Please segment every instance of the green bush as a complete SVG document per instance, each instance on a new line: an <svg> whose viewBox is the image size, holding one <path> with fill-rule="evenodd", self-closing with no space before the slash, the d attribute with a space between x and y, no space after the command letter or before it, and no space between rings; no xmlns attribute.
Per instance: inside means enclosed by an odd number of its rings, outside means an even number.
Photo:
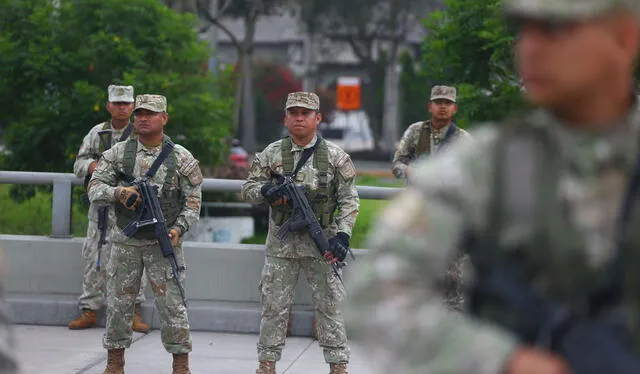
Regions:
<svg viewBox="0 0 640 374"><path fill-rule="evenodd" d="M228 83L229 74L220 74L217 78L206 70L209 53L207 44L197 39L197 21L193 15L176 13L157 0L108 0L61 1L57 9L50 0L0 0L0 123L6 130L4 141L11 155L1 160L3 169L41 171L70 171L82 139L91 127L109 117L103 106L107 99L106 87L110 84L132 84L136 93L155 93L167 96L170 117L166 132L189 149L205 165L217 165L225 156L218 140L230 134L233 96Z"/></svg>

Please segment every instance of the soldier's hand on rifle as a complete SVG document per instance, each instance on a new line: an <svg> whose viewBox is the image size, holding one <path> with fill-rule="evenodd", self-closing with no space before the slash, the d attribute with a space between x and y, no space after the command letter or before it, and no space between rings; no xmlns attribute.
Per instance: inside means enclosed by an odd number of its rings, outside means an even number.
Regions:
<svg viewBox="0 0 640 374"><path fill-rule="evenodd" d="M515 351L507 362L504 372L506 374L535 374L539 373L552 374L571 374L569 367L562 358L550 352L534 348L524 347Z"/></svg>
<svg viewBox="0 0 640 374"><path fill-rule="evenodd" d="M261 193L262 195L268 203L274 206L285 204L289 201L287 197L284 189L279 185L268 183L266 184L261 187Z"/></svg>
<svg viewBox="0 0 640 374"><path fill-rule="evenodd" d="M172 246L175 247L178 245L179 240L181 236L181 230L175 226L168 231L168 235L171 241Z"/></svg>
<svg viewBox="0 0 640 374"><path fill-rule="evenodd" d="M137 206L142 203L142 199L138 191L135 186L130 186L128 187L118 187L115 191L115 195L119 202L128 209L132 210L136 210Z"/></svg>
<svg viewBox="0 0 640 374"><path fill-rule="evenodd" d="M97 162L95 161L94 161L89 164L87 174L89 175L93 174L94 171L97 166Z"/></svg>
<svg viewBox="0 0 640 374"><path fill-rule="evenodd" d="M349 246L349 235L343 232L338 232L335 237L329 239L330 249L324 254L324 258L331 264L338 262L343 262L347 255Z"/></svg>

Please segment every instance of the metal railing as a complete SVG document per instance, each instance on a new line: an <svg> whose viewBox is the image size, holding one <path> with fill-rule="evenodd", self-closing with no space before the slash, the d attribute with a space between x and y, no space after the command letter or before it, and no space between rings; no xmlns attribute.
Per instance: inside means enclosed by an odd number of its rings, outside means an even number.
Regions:
<svg viewBox="0 0 640 374"><path fill-rule="evenodd" d="M48 185L53 185L52 200L52 231L50 236L54 238L71 238L71 220L72 186L78 186L83 184L83 180L70 173L31 172L13 171L0 171L0 184ZM202 191L211 191L239 193L244 180L218 179L207 178L203 180ZM361 199L385 200L390 198L403 189L401 188L362 186L357 186L358 192Z"/></svg>

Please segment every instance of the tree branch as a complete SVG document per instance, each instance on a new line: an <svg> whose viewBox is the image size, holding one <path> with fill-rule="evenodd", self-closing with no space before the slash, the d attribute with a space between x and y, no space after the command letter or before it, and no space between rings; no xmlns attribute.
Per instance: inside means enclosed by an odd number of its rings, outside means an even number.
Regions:
<svg viewBox="0 0 640 374"><path fill-rule="evenodd" d="M207 21L221 30L229 37L231 41L236 47L239 51L242 47L241 44L237 37L231 31L231 30L220 21L220 17L229 7L232 1L233 0L225 0L222 6L219 10L216 17L212 16L209 10L204 3L205 0L197 0L196 3L197 3L198 13L205 18L206 22Z"/></svg>

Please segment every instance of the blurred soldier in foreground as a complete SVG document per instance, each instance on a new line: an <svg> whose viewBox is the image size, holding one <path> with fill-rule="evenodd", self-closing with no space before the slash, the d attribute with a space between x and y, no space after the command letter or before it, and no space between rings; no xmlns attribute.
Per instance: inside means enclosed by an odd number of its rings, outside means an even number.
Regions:
<svg viewBox="0 0 640 374"><path fill-rule="evenodd" d="M344 261L349 247L349 241L359 208L359 201L355 184L356 172L349 155L336 145L318 136L316 130L321 119L318 95L313 93L297 92L289 94L286 104L284 121L290 136L269 145L253 159L247 182L242 187L243 200L256 204L267 202L271 205L265 262L260 285L262 312L259 341L257 346L259 362L258 374L275 374L276 362L280 360L287 330L287 323L294 290L300 271L304 272L312 290L319 344L323 348L325 361L330 364L330 374L347 374L347 366L350 356L343 316L337 306L345 296L343 285L328 262ZM324 235L332 247L323 259L306 229L290 233L281 241L276 235L291 216L290 196L286 195L271 173L290 176L296 185L304 187L311 207L322 227Z"/></svg>
<svg viewBox="0 0 640 374"><path fill-rule="evenodd" d="M392 172L397 178L406 179L411 176L412 169L410 164L416 160L419 156L436 154L446 145L469 139L470 135L464 130L456 126L452 119L458 109L456 101L456 88L447 86L433 86L427 108L431 116L430 120L417 122L409 126L403 135L395 152L392 165Z"/></svg>
<svg viewBox="0 0 640 374"><path fill-rule="evenodd" d="M2 279L0 285L0 374L15 374L19 372L19 368L17 356L15 350L16 345L14 332L12 324L10 307L5 298L5 291L3 285L5 279ZM6 272L6 264L4 260L4 252L0 248L0 278L5 278Z"/></svg>
<svg viewBox="0 0 640 374"><path fill-rule="evenodd" d="M416 166L411 184L383 213L368 243L373 250L351 278L349 323L366 338L379 362L372 365L382 373L544 374L640 373L640 300L638 295L640 258L640 212L638 208L640 112L635 91L635 71L640 43L640 3L636 0L504 0L505 13L518 27L514 56L525 87L524 97L538 109L500 124L487 124L474 135L474 147L455 145L440 156ZM474 277L469 280L469 314L452 314L440 303L439 286L447 267L462 243L472 260Z"/></svg>
<svg viewBox="0 0 640 374"><path fill-rule="evenodd" d="M430 100L427 107L432 116L430 120L414 123L405 131L394 155L392 166L392 172L398 178L410 179L412 174L412 163L421 156L428 156L435 155L449 145L461 142L468 144L471 137L466 131L456 126L452 119L458 109L456 101L456 88L446 86L433 86L431 93ZM442 286L444 299L451 309L461 310L464 300L462 287L463 267L466 257L461 255L456 257L449 266Z"/></svg>
<svg viewBox="0 0 640 374"><path fill-rule="evenodd" d="M108 360L105 374L124 374L124 349L129 347L132 341L131 321L134 313L134 301L145 269L155 296L155 302L161 321L161 339L166 350L173 355L173 374L189 374L188 353L193 350L183 286L186 277L182 247L182 236L198 221L200 211L202 174L197 161L184 147L173 143L162 131L168 120L166 97L158 95L139 95L136 99L134 115L137 138L119 143L103 154L89 184L89 195L92 203L114 203L117 228L113 234L113 247L107 270L107 322L103 345L108 351ZM144 184L131 185L145 181L159 189L155 192L160 204L152 209L160 209L165 221L163 227L146 226L134 231L130 238L126 236L131 223L139 222L153 197L142 193ZM170 259L175 260L180 271L174 271ZM166 237L157 237L158 230L166 231ZM165 249L172 251L172 258L166 256ZM155 212L154 218L159 218L159 212Z"/></svg>
<svg viewBox="0 0 640 374"><path fill-rule="evenodd" d="M84 329L96 326L97 319L96 312L104 306L106 275L105 271L111 251L110 232L114 225L114 213L111 205L90 204L89 209L87 235L83 245L83 258L84 264L82 294L79 298L79 308L82 314L77 318L68 324L69 329ZM78 178L85 178L85 187L90 179L103 152L109 149L118 142L126 140L135 136L133 125L130 120L134 105L133 87L110 85L108 89L108 100L106 108L112 116L111 120L104 122L93 127L85 137L76 158L74 165L74 172ZM147 282L144 278L138 294L132 326L134 331L145 333L149 332L149 326L143 321L140 306L145 300L144 291Z"/></svg>

